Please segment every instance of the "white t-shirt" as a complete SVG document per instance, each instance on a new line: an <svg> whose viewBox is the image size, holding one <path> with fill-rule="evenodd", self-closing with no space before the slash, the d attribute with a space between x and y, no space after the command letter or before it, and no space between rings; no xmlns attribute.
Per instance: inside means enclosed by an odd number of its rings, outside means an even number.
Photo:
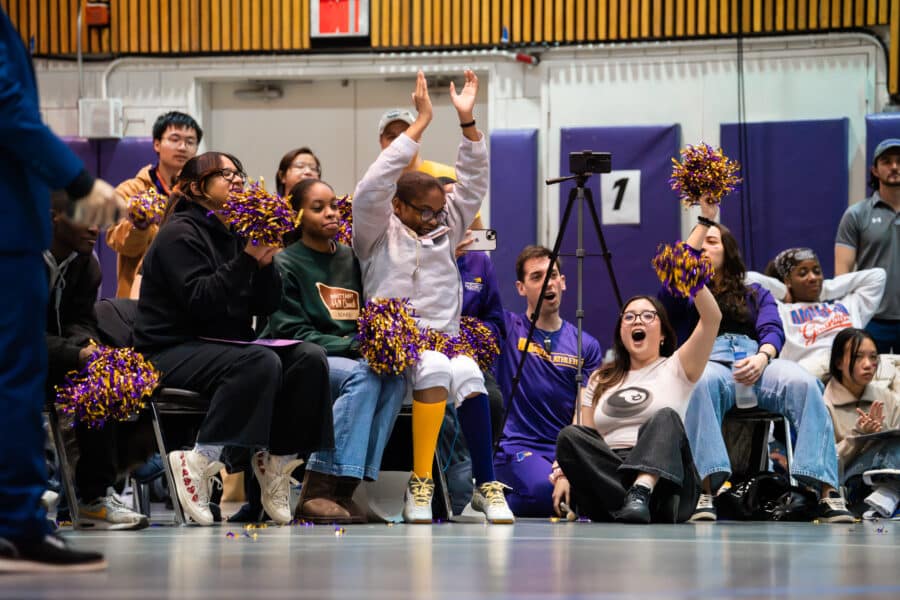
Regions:
<svg viewBox="0 0 900 600"><path fill-rule="evenodd" d="M785 342L780 354L781 358L800 362L818 355L829 356L835 336L842 329L852 327L863 328L867 325L882 301L886 278L884 269L875 268L844 274L829 280L824 280L819 302L806 303L802 302L783 303L787 288L782 282L755 272L748 272L745 281L749 283L757 283L771 292L776 299L785 335Z"/></svg>
<svg viewBox="0 0 900 600"><path fill-rule="evenodd" d="M683 421L694 384L686 376L677 352L667 358L662 357L643 368L629 371L620 383L603 393L594 411L594 425L611 449L632 448L637 442L639 428L658 411L667 407L676 411ZM582 406L591 406L595 388L593 382L589 382L582 397Z"/></svg>

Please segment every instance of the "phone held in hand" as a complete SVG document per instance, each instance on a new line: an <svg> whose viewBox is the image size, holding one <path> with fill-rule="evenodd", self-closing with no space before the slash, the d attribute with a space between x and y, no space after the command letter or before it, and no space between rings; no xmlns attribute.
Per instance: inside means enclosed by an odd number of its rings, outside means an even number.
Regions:
<svg viewBox="0 0 900 600"><path fill-rule="evenodd" d="M469 237L474 241L466 249L466 251L492 251L497 249L497 234L496 230L490 229L472 229Z"/></svg>

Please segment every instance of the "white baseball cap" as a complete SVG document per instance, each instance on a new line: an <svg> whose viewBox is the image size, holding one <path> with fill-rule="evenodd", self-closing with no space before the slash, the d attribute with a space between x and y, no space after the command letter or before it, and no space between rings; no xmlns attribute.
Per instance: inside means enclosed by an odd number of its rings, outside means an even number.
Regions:
<svg viewBox="0 0 900 600"><path fill-rule="evenodd" d="M416 116L411 111L404 109L397 108L389 110L382 115L378 125L378 135L381 136L388 125L395 121L402 121L411 126L416 120Z"/></svg>

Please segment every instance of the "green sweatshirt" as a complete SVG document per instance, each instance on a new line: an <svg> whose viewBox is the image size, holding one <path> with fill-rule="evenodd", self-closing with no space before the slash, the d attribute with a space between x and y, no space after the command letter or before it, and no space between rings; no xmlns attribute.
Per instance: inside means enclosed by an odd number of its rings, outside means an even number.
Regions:
<svg viewBox="0 0 900 600"><path fill-rule="evenodd" d="M336 243L337 251L333 254L319 253L298 241L275 256L274 262L282 277L283 293L279 309L270 316L267 326L261 338L299 339L317 344L325 348L328 355L358 358L358 345L355 339L362 295L362 288L360 267L353 252L348 246Z"/></svg>

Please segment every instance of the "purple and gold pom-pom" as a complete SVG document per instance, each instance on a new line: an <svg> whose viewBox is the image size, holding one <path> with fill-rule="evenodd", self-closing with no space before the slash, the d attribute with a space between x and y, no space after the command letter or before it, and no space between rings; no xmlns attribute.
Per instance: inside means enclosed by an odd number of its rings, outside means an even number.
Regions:
<svg viewBox="0 0 900 600"><path fill-rule="evenodd" d="M714 272L712 265L708 257L700 254L690 248L683 242L677 242L674 247L667 244L660 244L656 255L651 262L661 282L673 296L693 298L700 289L709 282Z"/></svg>
<svg viewBox="0 0 900 600"><path fill-rule="evenodd" d="M101 428L109 421L127 420L137 415L146 405L146 400L153 392L159 383L160 374L142 355L129 348L119 348L99 347L85 367L79 372L72 372L67 375L64 383L56 388L57 402L62 411L73 415L75 420L91 428Z"/></svg>
<svg viewBox="0 0 900 600"><path fill-rule="evenodd" d="M450 336L443 332L430 328L426 328L422 333L422 349L426 349L441 353L451 357L458 354L458 338Z"/></svg>
<svg viewBox="0 0 900 600"><path fill-rule="evenodd" d="M254 245L261 245L273 247L282 247L284 235L294 230L299 224L300 215L296 214L290 203L290 196L282 196L268 193L265 189L264 184L262 180L258 182L251 182L242 192L232 192L228 199L219 211L226 222L230 224L234 231Z"/></svg>
<svg viewBox="0 0 900 600"><path fill-rule="evenodd" d="M400 374L409 366L413 365L418 361L422 344L422 335L411 313L411 306L408 299L389 298L385 299L369 300L363 308L358 319L358 338L360 354L367 360L372 371L378 374Z"/></svg>
<svg viewBox="0 0 900 600"><path fill-rule="evenodd" d="M337 207L339 214L339 231L335 238L337 242L348 246L352 246L352 198L349 194L337 199Z"/></svg>
<svg viewBox="0 0 900 600"><path fill-rule="evenodd" d="M500 353L499 344L492 330L485 325L482 321L474 317L463 316L460 321L460 332L456 340L456 354L461 354L469 356L474 359L482 370L490 369Z"/></svg>
<svg viewBox="0 0 900 600"><path fill-rule="evenodd" d="M703 143L697 146L688 145L681 153L681 161L672 158L673 165L672 174L669 182L672 189L677 192L684 206L687 207L698 204L702 196L707 195L711 202L719 204L724 196L735 190L742 179L736 175L740 169L740 164L724 155L721 149L714 149L707 144Z"/></svg>
<svg viewBox="0 0 900 600"><path fill-rule="evenodd" d="M160 223L165 212L167 197L158 193L155 188L152 187L130 197L128 204L127 217L134 224L139 227L144 228L151 225Z"/></svg>

